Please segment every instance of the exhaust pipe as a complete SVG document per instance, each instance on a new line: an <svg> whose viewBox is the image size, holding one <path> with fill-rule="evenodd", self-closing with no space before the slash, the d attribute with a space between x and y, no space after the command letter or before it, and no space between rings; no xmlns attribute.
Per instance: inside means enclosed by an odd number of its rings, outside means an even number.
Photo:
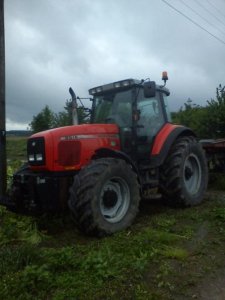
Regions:
<svg viewBox="0 0 225 300"><path fill-rule="evenodd" d="M75 93L71 87L69 88L69 92L72 98L72 121L73 125L78 125L78 115L77 106L78 108L77 103L77 99Z"/></svg>

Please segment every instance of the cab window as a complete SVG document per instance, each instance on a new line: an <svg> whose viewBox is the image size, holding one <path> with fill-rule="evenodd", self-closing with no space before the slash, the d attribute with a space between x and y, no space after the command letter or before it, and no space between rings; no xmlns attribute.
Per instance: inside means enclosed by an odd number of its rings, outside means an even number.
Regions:
<svg viewBox="0 0 225 300"><path fill-rule="evenodd" d="M149 138L153 137L159 130L165 122L165 121L159 97L159 92L158 94L157 92L155 97L147 98L144 97L143 90L141 90L140 93L138 101L137 107L140 113L140 118L138 122L139 134L143 136L147 136Z"/></svg>

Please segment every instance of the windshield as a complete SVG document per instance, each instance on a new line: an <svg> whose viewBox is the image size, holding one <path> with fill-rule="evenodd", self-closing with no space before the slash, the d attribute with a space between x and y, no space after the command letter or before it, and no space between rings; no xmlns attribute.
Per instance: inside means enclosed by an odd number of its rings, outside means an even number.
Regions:
<svg viewBox="0 0 225 300"><path fill-rule="evenodd" d="M93 123L103 124L106 123L112 124L113 123L117 124L120 127L132 127L132 97L131 90L124 91L109 93L104 95L96 96L94 100L94 110Z"/></svg>

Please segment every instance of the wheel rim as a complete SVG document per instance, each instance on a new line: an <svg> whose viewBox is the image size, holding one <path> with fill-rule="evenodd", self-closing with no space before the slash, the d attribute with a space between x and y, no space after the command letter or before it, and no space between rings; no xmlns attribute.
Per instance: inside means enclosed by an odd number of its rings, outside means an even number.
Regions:
<svg viewBox="0 0 225 300"><path fill-rule="evenodd" d="M101 192L100 197L100 209L104 219L111 223L115 223L121 221L127 212L130 204L130 191L128 185L125 180L119 177L114 177L107 181L104 185Z"/></svg>
<svg viewBox="0 0 225 300"><path fill-rule="evenodd" d="M189 193L193 195L197 193L198 193L201 184L202 172L201 165L199 160L197 156L193 154L190 154L185 160L184 165L183 176L185 185Z"/></svg>

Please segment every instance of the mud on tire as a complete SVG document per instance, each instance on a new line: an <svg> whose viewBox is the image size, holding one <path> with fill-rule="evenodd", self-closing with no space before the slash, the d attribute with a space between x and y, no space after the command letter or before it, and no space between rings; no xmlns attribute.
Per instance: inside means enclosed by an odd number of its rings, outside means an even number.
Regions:
<svg viewBox="0 0 225 300"><path fill-rule="evenodd" d="M126 228L131 225L138 212L140 197L139 185L136 173L132 170L131 166L121 159L111 158L102 158L91 162L88 166L85 167L75 176L73 185L70 191L69 206L78 228L82 231L90 235L104 236Z"/></svg>
<svg viewBox="0 0 225 300"><path fill-rule="evenodd" d="M180 137L174 142L164 163L160 170L160 190L165 204L175 207L185 207L197 205L202 201L207 186L208 178L208 172L207 163L204 152L201 146L194 137L188 136L190 137Z"/></svg>

